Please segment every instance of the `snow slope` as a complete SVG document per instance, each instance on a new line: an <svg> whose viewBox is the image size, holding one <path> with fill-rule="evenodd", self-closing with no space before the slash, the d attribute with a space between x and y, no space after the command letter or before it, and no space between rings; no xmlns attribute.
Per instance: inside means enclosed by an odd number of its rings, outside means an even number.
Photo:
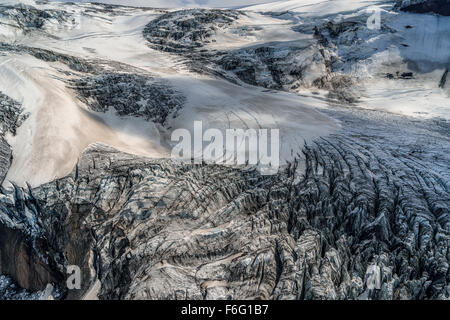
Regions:
<svg viewBox="0 0 450 320"><path fill-rule="evenodd" d="M119 118L112 113L105 114L92 112L76 98L76 93L67 87L61 79L67 78L64 72L71 72L66 66L59 63L43 62L27 55L16 55L8 54L0 58L0 91L20 101L32 116L19 128L17 136L8 136L8 141L13 149L14 161L5 181L6 186L10 180L22 186L27 182L35 186L66 175L71 171L83 149L93 142L101 142L130 153L152 157L167 157L170 153L170 131L177 128L192 129L194 121L204 121L204 128L213 127L224 130L228 128L280 128L282 161L291 159L306 141L335 131L339 126L337 122L314 109L315 100L299 100L297 96L289 93L269 93L255 87L243 87L207 76L203 76L190 72L176 57L150 49L143 38L142 30L149 21L161 13L157 10L146 10L122 8L116 15L89 10L77 21L78 25L51 25L45 29L48 33L35 32L23 33L18 32L4 36L3 41L20 45L37 47L85 59L98 59L111 62L118 62L132 66L168 82L187 97L186 105L178 117L168 124L169 130L137 118ZM58 4L47 4L42 7L48 9L67 8ZM81 4L74 9L83 11L91 5ZM56 33L58 37L48 36Z"/></svg>
<svg viewBox="0 0 450 320"><path fill-rule="evenodd" d="M359 39L354 39L354 31L344 32L334 40L335 51L345 62L342 71L358 80L364 87L358 107L379 110L423 118L440 118L446 120L450 119L450 89L438 87L445 72L450 66L450 17L428 14L416 14L392 11L394 1L360 1L330 0L326 1L310 0L290 0L246 7L244 10L270 12L274 15L285 19L295 25L305 28L309 25L320 26L330 22L337 24L343 21L358 21L362 26L356 33ZM380 14L381 30L370 30L363 26L375 8ZM413 72L413 79L397 81L388 75Z"/></svg>

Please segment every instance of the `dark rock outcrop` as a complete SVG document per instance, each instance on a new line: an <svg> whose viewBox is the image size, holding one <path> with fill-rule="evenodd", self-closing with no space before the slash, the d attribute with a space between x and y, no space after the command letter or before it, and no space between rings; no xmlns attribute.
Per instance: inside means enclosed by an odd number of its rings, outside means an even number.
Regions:
<svg viewBox="0 0 450 320"><path fill-rule="evenodd" d="M34 239L31 242L24 233L19 230L0 224L0 274L5 274L11 276L21 288L25 288L30 291L36 291L43 290L50 283L58 283L63 279L62 274L52 269L52 265L48 263L49 259L43 259L41 253L49 253L44 241L39 238Z"/></svg>
<svg viewBox="0 0 450 320"><path fill-rule="evenodd" d="M397 2L396 7L403 11L407 12L418 13L433 13L438 14L444 16L450 16L450 0L401 0Z"/></svg>
<svg viewBox="0 0 450 320"><path fill-rule="evenodd" d="M446 86L448 74L449 70L447 69L446 69L443 74L439 83L439 87L442 88L444 88Z"/></svg>
<svg viewBox="0 0 450 320"><path fill-rule="evenodd" d="M34 292L29 292L19 287L17 283L12 280L11 277L0 275L0 294L1 300L39 300L58 299L61 297L59 292L49 283L45 289L45 290Z"/></svg>

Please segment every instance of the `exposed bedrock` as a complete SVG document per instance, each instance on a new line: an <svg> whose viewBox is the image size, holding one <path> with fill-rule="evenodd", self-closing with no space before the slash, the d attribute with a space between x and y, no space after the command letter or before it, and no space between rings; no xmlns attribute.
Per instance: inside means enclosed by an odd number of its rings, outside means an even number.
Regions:
<svg viewBox="0 0 450 320"><path fill-rule="evenodd" d="M443 89L444 88L445 88L447 81L448 73L448 69L446 69L443 74L439 83L439 87Z"/></svg>
<svg viewBox="0 0 450 320"><path fill-rule="evenodd" d="M450 0L398 0L396 6L396 7L401 9L402 11L416 13L433 13L438 14L444 16L450 16Z"/></svg>
<svg viewBox="0 0 450 320"><path fill-rule="evenodd" d="M41 257L41 252L48 252L45 242L38 238L36 241L29 241L26 235L19 230L0 224L0 274L11 276L21 288L25 288L30 291L38 291L43 289L50 283L59 283L63 279L62 274L53 269L51 265L48 264L48 260Z"/></svg>
<svg viewBox="0 0 450 320"><path fill-rule="evenodd" d="M152 160L121 153L103 145L92 145L85 152L71 175L31 190L5 190L0 200L0 221L9 228L33 235L30 239L40 239L54 254L48 256L51 269L61 271L68 265L79 264L83 273L82 291L67 291L62 282L57 283L67 298L80 298L98 279L100 283L98 294L101 299L245 299L250 298L273 299L446 299L450 297L449 249L450 231L448 153L443 152L449 146L431 137L428 143L416 144L418 138L427 139L425 134L412 136L399 117L386 123L381 136L379 122L364 118L366 135L350 133L332 135L304 148L305 171L297 171L295 163L277 176L262 177L255 171L246 171L215 165L183 165L167 160ZM379 267L381 286L377 289L368 289L366 283L368 270L374 265ZM448 125L443 124L434 134L448 133ZM355 118L344 118L343 122L353 122ZM12 224L4 224L9 219L16 221Z"/></svg>

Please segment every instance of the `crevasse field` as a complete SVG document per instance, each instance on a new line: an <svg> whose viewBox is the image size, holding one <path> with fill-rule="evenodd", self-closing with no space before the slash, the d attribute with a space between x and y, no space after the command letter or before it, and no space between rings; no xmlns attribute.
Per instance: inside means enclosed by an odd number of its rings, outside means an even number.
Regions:
<svg viewBox="0 0 450 320"><path fill-rule="evenodd" d="M4 1L0 3L0 237L0 299L312 299L450 299L450 75L450 17L444 0L428 8L427 1L291 0L231 8L153 8L40 1ZM202 121L204 128L280 129L280 170L275 176L263 176L249 167L181 164L171 160L171 132L182 127L193 132L194 121ZM80 266L83 276L81 290L71 291L64 285L68 265ZM381 269L381 286L375 290L366 286L367 274L373 264ZM372 16L379 18L379 25L367 25Z"/></svg>

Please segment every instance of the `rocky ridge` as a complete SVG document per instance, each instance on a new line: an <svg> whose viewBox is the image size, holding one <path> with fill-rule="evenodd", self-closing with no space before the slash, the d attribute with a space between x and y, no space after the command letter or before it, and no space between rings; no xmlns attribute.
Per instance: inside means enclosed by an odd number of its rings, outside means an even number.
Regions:
<svg viewBox="0 0 450 320"><path fill-rule="evenodd" d="M396 4L396 8L406 12L421 13L433 13L445 16L450 16L450 1L446 0L398 0Z"/></svg>

